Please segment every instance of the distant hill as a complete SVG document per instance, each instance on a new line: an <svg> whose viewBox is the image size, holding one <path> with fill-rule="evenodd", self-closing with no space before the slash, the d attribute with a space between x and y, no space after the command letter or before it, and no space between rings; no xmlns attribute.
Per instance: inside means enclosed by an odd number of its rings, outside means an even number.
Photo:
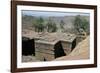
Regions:
<svg viewBox="0 0 100 73"><path fill-rule="evenodd" d="M75 31L73 23L75 19L75 16L71 16L57 17L54 16L50 17L42 17L44 21L45 24L50 18L52 21L52 22L56 23L58 28L60 27L60 23L62 19L63 20L65 24L64 23L64 27L66 31L66 32L75 33ZM22 18L22 28L25 29L33 29L33 21L37 19L38 18L40 17L31 16L27 15L23 15ZM84 18L89 21L89 16L81 16L81 18Z"/></svg>
<svg viewBox="0 0 100 73"><path fill-rule="evenodd" d="M25 29L29 29L27 28L32 27L33 24L32 23L34 19L34 17L33 16L23 15L22 18L22 28Z"/></svg>

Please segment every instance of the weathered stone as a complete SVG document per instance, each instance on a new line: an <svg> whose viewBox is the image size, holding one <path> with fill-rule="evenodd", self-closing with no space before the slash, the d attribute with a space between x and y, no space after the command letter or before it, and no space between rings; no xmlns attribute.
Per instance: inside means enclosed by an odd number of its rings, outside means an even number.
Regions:
<svg viewBox="0 0 100 73"><path fill-rule="evenodd" d="M36 48L35 50L36 52L40 52L49 54L54 55L54 51L52 50L44 49L40 49Z"/></svg>
<svg viewBox="0 0 100 73"><path fill-rule="evenodd" d="M55 59L55 56L51 54L43 53L44 59L46 61L51 61Z"/></svg>
<svg viewBox="0 0 100 73"><path fill-rule="evenodd" d="M41 61L50 61L54 59L55 59L54 55L41 52L37 52L36 50L35 54L37 59Z"/></svg>
<svg viewBox="0 0 100 73"><path fill-rule="evenodd" d="M61 42L63 49L71 49L72 45L72 43L65 41L61 41Z"/></svg>
<svg viewBox="0 0 100 73"><path fill-rule="evenodd" d="M66 55L70 54L71 53L71 49L69 48L65 48L64 51Z"/></svg>
<svg viewBox="0 0 100 73"><path fill-rule="evenodd" d="M35 51L35 55L37 59L42 61L46 60L49 61L54 59L58 57L65 56L63 55L68 55L73 49L74 47L75 49L76 43L76 36L73 34L59 33L46 33L42 34L44 33L39 34L35 32L31 31L33 32L30 32L30 34L23 34L23 36L26 36L31 38L29 39L34 39L35 40L34 43Z"/></svg>
<svg viewBox="0 0 100 73"><path fill-rule="evenodd" d="M38 49L45 49L50 50L54 50L54 45L56 44L51 44L48 42L43 41L42 43L42 40L36 40L35 43L35 48Z"/></svg>
<svg viewBox="0 0 100 73"><path fill-rule="evenodd" d="M81 35L77 35L76 40L76 44L77 44L86 38L85 36Z"/></svg>

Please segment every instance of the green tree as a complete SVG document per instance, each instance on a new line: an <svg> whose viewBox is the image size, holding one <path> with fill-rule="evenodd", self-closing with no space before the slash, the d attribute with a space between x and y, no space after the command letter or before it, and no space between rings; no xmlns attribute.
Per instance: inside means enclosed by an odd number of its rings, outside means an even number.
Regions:
<svg viewBox="0 0 100 73"><path fill-rule="evenodd" d="M65 24L63 20L62 21L61 19L60 24L61 31L64 31L64 26Z"/></svg>
<svg viewBox="0 0 100 73"><path fill-rule="evenodd" d="M74 22L74 26L79 33L80 31L80 26L82 22L80 16L81 15L77 15L75 18Z"/></svg>
<svg viewBox="0 0 100 73"><path fill-rule="evenodd" d="M85 33L89 32L88 28L89 30L89 21L88 21L84 18L83 18L79 15L78 14L75 18L74 23L74 25L75 29L79 32L77 33L87 32Z"/></svg>
<svg viewBox="0 0 100 73"><path fill-rule="evenodd" d="M33 23L33 27L34 26L36 32L43 32L45 27L44 25L44 21L42 17L39 17L41 18L37 18Z"/></svg>
<svg viewBox="0 0 100 73"><path fill-rule="evenodd" d="M37 32L38 30L38 21L37 20L39 19L35 18L33 21L33 23L34 31Z"/></svg>
<svg viewBox="0 0 100 73"><path fill-rule="evenodd" d="M49 19L47 23L47 32L51 32L52 26L52 21L49 17Z"/></svg>
<svg viewBox="0 0 100 73"><path fill-rule="evenodd" d="M57 28L56 23L52 22L53 21L49 18L48 22L47 23L47 32L56 32L57 30Z"/></svg>
<svg viewBox="0 0 100 73"><path fill-rule="evenodd" d="M86 32L90 31L89 30L89 22L85 19L82 20L82 24L81 28Z"/></svg>
<svg viewBox="0 0 100 73"><path fill-rule="evenodd" d="M53 23L52 26L52 32L56 32L57 31L57 27L56 23Z"/></svg>

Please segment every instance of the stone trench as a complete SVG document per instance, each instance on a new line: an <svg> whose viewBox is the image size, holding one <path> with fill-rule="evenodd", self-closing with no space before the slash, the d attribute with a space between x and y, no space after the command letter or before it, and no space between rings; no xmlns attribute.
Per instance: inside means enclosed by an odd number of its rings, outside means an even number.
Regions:
<svg viewBox="0 0 100 73"><path fill-rule="evenodd" d="M25 38L27 37L22 37L22 54L23 56L27 56L32 55L30 56L35 56L37 60L42 61L50 61L62 56L68 55L75 47L76 45L76 39L75 39L71 42L59 41L53 44L49 44L37 42L34 42L38 40L33 39Z"/></svg>

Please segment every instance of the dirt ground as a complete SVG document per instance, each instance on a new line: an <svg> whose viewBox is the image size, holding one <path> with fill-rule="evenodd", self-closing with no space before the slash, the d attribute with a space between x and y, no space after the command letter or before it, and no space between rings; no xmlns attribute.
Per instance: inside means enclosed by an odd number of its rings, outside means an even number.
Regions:
<svg viewBox="0 0 100 73"><path fill-rule="evenodd" d="M22 62L36 62L40 60L37 60L35 56L28 55L30 56L22 56Z"/></svg>

